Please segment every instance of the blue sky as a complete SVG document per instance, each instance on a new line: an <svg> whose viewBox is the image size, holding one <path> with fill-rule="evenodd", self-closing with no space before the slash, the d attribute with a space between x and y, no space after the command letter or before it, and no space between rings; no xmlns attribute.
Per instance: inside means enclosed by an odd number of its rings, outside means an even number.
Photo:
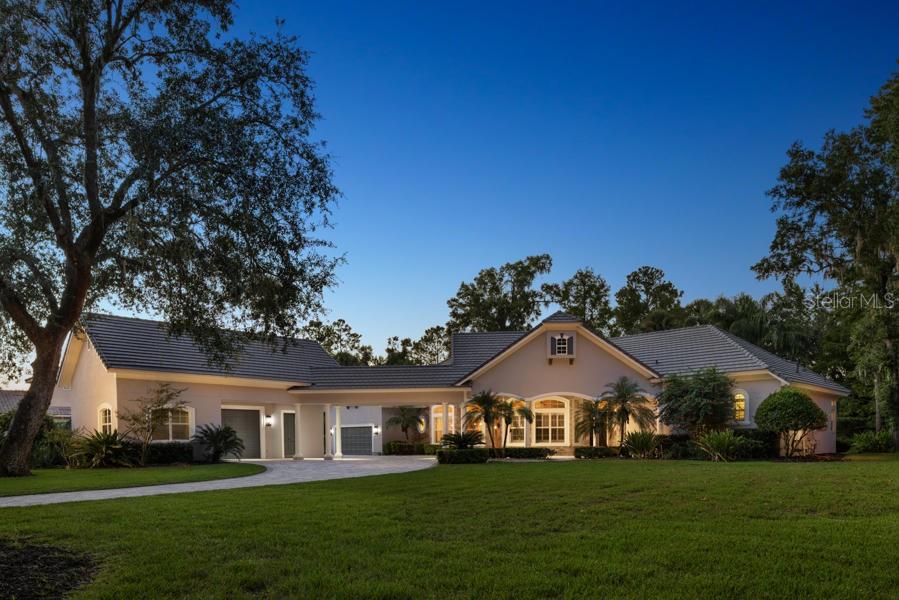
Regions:
<svg viewBox="0 0 899 600"><path fill-rule="evenodd" d="M388 335L417 336L428 326L446 322L446 299L482 268L548 251L555 261L552 279L563 279L582 266L591 266L617 289L630 271L646 263L663 268L689 299L746 291L758 296L776 287L775 282L758 282L748 267L766 253L775 225L764 191L772 185L794 139L816 145L827 128L847 128L859 122L868 99L895 69L899 54L899 3L782 3L735 8L716 3L605 4L582 2L333 2L247 3L236 15L235 32L271 32L278 17L313 55L309 71L317 83L318 108L324 117L317 132L328 142L342 199L334 214L336 227L326 235L348 259L339 271L340 285L326 297L331 318L345 317L379 351Z"/></svg>

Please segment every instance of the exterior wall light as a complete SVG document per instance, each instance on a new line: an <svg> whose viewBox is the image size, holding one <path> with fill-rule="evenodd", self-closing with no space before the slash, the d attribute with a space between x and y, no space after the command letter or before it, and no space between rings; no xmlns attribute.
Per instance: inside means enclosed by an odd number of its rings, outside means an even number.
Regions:
<svg viewBox="0 0 899 600"><path fill-rule="evenodd" d="M380 435L381 431L381 427L376 425L376 426L373 427L373 433L375 436Z"/></svg>
<svg viewBox="0 0 899 600"><path fill-rule="evenodd" d="M265 418L264 422L266 427L272 427L274 424L274 417L271 415L266 415Z"/></svg>

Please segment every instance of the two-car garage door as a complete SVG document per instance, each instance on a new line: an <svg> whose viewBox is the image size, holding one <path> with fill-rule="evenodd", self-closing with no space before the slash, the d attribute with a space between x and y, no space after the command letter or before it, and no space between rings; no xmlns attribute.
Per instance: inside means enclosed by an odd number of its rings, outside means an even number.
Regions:
<svg viewBox="0 0 899 600"><path fill-rule="evenodd" d="M260 436L261 414L259 410L239 409L221 409L221 421L223 426L227 425L231 427L236 431L238 436L243 442L245 448L242 458L248 459L257 458L261 458L261 443Z"/></svg>

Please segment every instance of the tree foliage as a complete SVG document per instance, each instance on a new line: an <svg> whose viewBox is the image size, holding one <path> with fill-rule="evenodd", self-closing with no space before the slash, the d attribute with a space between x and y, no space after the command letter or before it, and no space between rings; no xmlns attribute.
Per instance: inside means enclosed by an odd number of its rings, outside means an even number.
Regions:
<svg viewBox="0 0 899 600"><path fill-rule="evenodd" d="M840 288L855 294L857 301L876 299L877 303L866 304L864 317L868 328L880 332L875 343L884 349L880 355L889 392L889 402L895 422L899 423L899 311L895 308L899 299L899 149L899 74L894 74L873 99L867 112L869 123L844 132L828 131L819 150L811 150L797 142L788 150L788 163L781 169L777 185L768 192L778 215L776 232L768 255L752 267L759 277L792 277L798 274L819 274L836 281Z"/></svg>
<svg viewBox="0 0 899 600"><path fill-rule="evenodd" d="M215 361L226 363L246 338L234 330L271 340L296 334L300 324L321 309L321 292L332 283L335 263L316 231L327 223L330 206L336 194L326 153L311 133L317 117L307 67L308 55L292 38L279 33L273 37L225 35L232 21L231 3L225 0L170 2L126 0L119 2L10 0L0 3L0 303L0 368L13 377L26 356L33 354L32 386L21 403L0 453L0 474L27 474L27 458L50 399L63 343L85 308L104 302L125 309L162 314L174 334L190 334Z"/></svg>
<svg viewBox="0 0 899 600"><path fill-rule="evenodd" d="M733 384L729 377L713 368L698 371L690 375L669 375L663 382L663 388L657 398L660 422L678 430L687 432L695 437L705 432L722 430L734 420Z"/></svg>
<svg viewBox="0 0 899 600"><path fill-rule="evenodd" d="M766 398L756 410L755 421L759 429L777 433L780 437L782 450L787 457L792 457L802 449L803 443L813 431L827 427L827 416L809 396L797 389L790 387L783 387Z"/></svg>
<svg viewBox="0 0 899 600"><path fill-rule="evenodd" d="M183 409L188 404L179 397L185 389L176 388L169 383L160 383L147 395L134 400L134 407L124 411L118 412L118 418L125 424L124 437L133 439L138 443L140 450L138 461L141 466L145 466L147 462L148 449L158 429L167 423L172 411Z"/></svg>
<svg viewBox="0 0 899 600"><path fill-rule="evenodd" d="M327 323L317 320L310 321L304 328L303 334L306 338L316 341L340 364L346 366L352 366L376 364L377 360L371 346L363 344L361 334L354 331L350 325L343 319L337 319L331 323Z"/></svg>
<svg viewBox="0 0 899 600"><path fill-rule="evenodd" d="M542 288L547 300L556 303L565 311L582 319L586 325L596 331L606 334L611 333L613 312L610 302L610 286L601 275L597 275L590 267L580 269L569 279L557 284L544 284Z"/></svg>
<svg viewBox="0 0 899 600"><path fill-rule="evenodd" d="M616 329L622 333L636 333L641 331L670 328L670 324L665 319L679 306L682 293L674 284L665 279L665 272L655 267L643 266L628 275L624 286L616 292L615 297L617 305L614 312ZM654 321L655 325L647 326Z"/></svg>
<svg viewBox="0 0 899 600"><path fill-rule="evenodd" d="M499 267L492 267L481 270L472 282L463 282L454 297L446 301L451 313L447 327L451 332L468 331L512 331L529 329L539 316L545 303L543 293L534 286L536 278L549 272L553 262L548 254L529 256L523 260L507 263Z"/></svg>
<svg viewBox="0 0 899 600"><path fill-rule="evenodd" d="M623 375L617 380L608 384L605 391L600 397L605 415L604 419L608 426L610 431L617 427L618 433L619 448L624 446L627 426L630 422L636 423L640 430L647 430L655 427L656 414L646 394L635 381Z"/></svg>

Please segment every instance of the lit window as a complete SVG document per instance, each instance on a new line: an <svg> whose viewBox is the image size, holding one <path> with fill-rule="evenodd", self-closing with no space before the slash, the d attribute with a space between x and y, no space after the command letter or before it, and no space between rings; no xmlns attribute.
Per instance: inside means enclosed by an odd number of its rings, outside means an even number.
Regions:
<svg viewBox="0 0 899 600"><path fill-rule="evenodd" d="M734 417L736 421L742 422L746 420L746 396L744 392L739 392L734 395Z"/></svg>
<svg viewBox="0 0 899 600"><path fill-rule="evenodd" d="M567 404L561 399L546 399L534 402L535 422L535 443L542 444L560 445L566 442L566 420Z"/></svg>
<svg viewBox="0 0 899 600"><path fill-rule="evenodd" d="M99 412L99 425L101 433L108 434L112 433L113 429L112 418L112 412L110 408L101 408Z"/></svg>
<svg viewBox="0 0 899 600"><path fill-rule="evenodd" d="M515 416L511 422L508 434L508 441L511 443L524 443L525 419L521 416Z"/></svg>
<svg viewBox="0 0 899 600"><path fill-rule="evenodd" d="M188 410L182 409L168 410L161 422L156 428L153 433L153 441L186 441L190 439L190 414Z"/></svg>

